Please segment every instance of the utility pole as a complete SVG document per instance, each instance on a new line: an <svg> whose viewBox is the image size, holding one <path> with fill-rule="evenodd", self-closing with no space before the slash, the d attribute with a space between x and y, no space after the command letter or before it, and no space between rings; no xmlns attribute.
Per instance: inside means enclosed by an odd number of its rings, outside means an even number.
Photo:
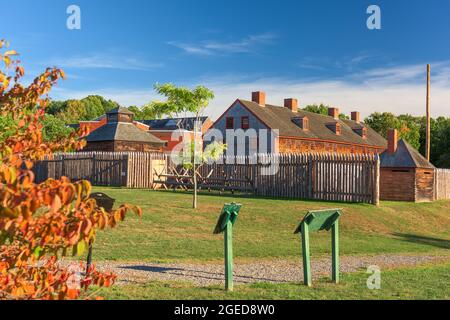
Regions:
<svg viewBox="0 0 450 320"><path fill-rule="evenodd" d="M427 64L427 85L426 106L426 157L429 162L430 160L430 137L431 133L430 128L431 124L430 123L430 64Z"/></svg>

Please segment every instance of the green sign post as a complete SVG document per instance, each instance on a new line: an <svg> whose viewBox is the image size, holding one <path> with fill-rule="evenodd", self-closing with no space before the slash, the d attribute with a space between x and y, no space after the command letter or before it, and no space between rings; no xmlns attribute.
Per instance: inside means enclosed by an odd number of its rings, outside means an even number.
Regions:
<svg viewBox="0 0 450 320"><path fill-rule="evenodd" d="M237 219L241 206L241 204L232 203L230 204L225 204L219 217L218 221L214 230L214 234L219 234L224 232L224 238L225 260L225 289L228 291L233 291L233 248L232 246L233 226Z"/></svg>
<svg viewBox="0 0 450 320"><path fill-rule="evenodd" d="M309 232L314 232L324 230L328 231L332 230L332 279L335 283L339 283L339 218L342 213L342 209L329 209L327 210L309 211L299 225L295 231L295 234L301 233L302 243L304 278L304 284L308 286L312 286L310 258Z"/></svg>

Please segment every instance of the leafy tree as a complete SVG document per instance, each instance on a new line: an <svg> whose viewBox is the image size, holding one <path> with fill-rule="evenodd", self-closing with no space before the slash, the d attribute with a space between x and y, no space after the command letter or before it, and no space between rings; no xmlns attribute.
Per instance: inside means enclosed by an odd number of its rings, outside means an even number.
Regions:
<svg viewBox="0 0 450 320"><path fill-rule="evenodd" d="M419 151L420 145L420 118L414 117L408 114L404 115L397 116L398 123L396 128L399 130L399 134L401 138L403 138L411 144L415 148Z"/></svg>
<svg viewBox="0 0 450 320"><path fill-rule="evenodd" d="M15 129L17 125L17 123L13 118L11 114L7 114L1 117L0 118L0 142L4 141L15 133Z"/></svg>
<svg viewBox="0 0 450 320"><path fill-rule="evenodd" d="M56 115L61 112L65 110L66 106L66 101L51 101L46 109L46 113L49 115Z"/></svg>
<svg viewBox="0 0 450 320"><path fill-rule="evenodd" d="M42 119L43 131L42 129L43 136L43 140L47 142L52 142L60 140L69 137L74 130L66 125L62 120L52 115L46 115Z"/></svg>
<svg viewBox="0 0 450 320"><path fill-rule="evenodd" d="M142 112L140 108L136 106L132 106L128 107L128 110L134 113L135 117L133 118L141 120L146 120L148 119L144 119Z"/></svg>
<svg viewBox="0 0 450 320"><path fill-rule="evenodd" d="M390 129L397 128L397 124L398 122L395 115L391 113L385 112L386 113L375 112L365 119L365 123L385 138L387 138L387 133L389 128Z"/></svg>
<svg viewBox="0 0 450 320"><path fill-rule="evenodd" d="M102 115L111 110L120 106L118 103L111 100L107 100L103 97L98 95L90 95L80 101L85 105L85 120L92 120Z"/></svg>
<svg viewBox="0 0 450 320"><path fill-rule="evenodd" d="M66 101L64 110L59 112L56 116L67 124L76 123L83 120L87 120L85 116L86 114L85 109L85 105L79 100L72 99Z"/></svg>
<svg viewBox="0 0 450 320"><path fill-rule="evenodd" d="M53 115L64 121L67 124L83 121L93 120L101 116L110 110L119 107L119 104L111 100L107 100L101 96L97 95L90 95L80 100L74 99L63 101L52 101L48 108L48 114Z"/></svg>
<svg viewBox="0 0 450 320"><path fill-rule="evenodd" d="M137 106L132 106L128 108L131 111L135 114L135 119L142 120L147 120L160 119L165 115L167 115L168 110L166 110L166 106L157 102L153 102L145 105L141 108L135 107Z"/></svg>
<svg viewBox="0 0 450 320"><path fill-rule="evenodd" d="M391 113L374 113L364 120L367 124L380 134L386 138L388 129L393 128L398 129L400 138L403 138L424 155L426 142L426 116L416 117L407 114L396 116ZM440 117L430 120L430 131L431 135L430 146L430 161L436 166L450 168L450 118Z"/></svg>
<svg viewBox="0 0 450 320"><path fill-rule="evenodd" d="M435 164L436 166L446 168L450 168L450 118L440 117L436 119L431 119L431 129L430 152L431 162ZM426 123L425 116L421 122L421 151L425 152Z"/></svg>
<svg viewBox="0 0 450 320"><path fill-rule="evenodd" d="M330 107L323 104L317 105L318 104L314 104L312 105L308 105L302 110L309 112L320 114L328 116L328 108ZM344 114L340 114L339 117L341 119L345 120L350 118Z"/></svg>
<svg viewBox="0 0 450 320"><path fill-rule="evenodd" d="M392 113L388 112L381 113L375 112L365 119L365 123L385 138L387 138L388 129L397 129L399 132L399 138L403 138L411 144L414 148L419 149L420 145L420 127L417 122L415 118L409 115L402 115L398 117Z"/></svg>
<svg viewBox="0 0 450 320"><path fill-rule="evenodd" d="M209 104L210 100L214 99L214 92L203 86L197 86L194 90L184 87L178 87L170 83L164 84L156 84L155 87L156 92L166 98L164 102L158 101L151 102L150 105L160 113L170 115L171 117L176 116L182 113L191 113L195 115L196 120L194 126L194 137L191 148L188 144L188 150L192 150L189 157L191 160L187 162L187 166L192 166L194 187L193 202L193 208L197 208L197 175L199 156L202 150L203 145L198 143L197 138L198 134L201 133L199 126L201 116L205 109ZM218 154L224 147L218 144L214 144L217 150L215 151L210 151L211 154Z"/></svg>
<svg viewBox="0 0 450 320"><path fill-rule="evenodd" d="M92 266L78 282L74 271L57 265L58 260L61 256L82 254L90 242L94 240L98 229L103 229L107 226L113 227L122 220L130 209L141 215L141 210L135 206L124 205L110 214L96 205L95 200L90 198L91 185L86 181L72 183L65 177L58 180L51 179L41 184L34 183L34 176L31 170L35 161L58 152L82 148L85 142L79 138L86 132L72 132L69 136L53 142L44 142L42 120L49 102L47 95L60 78L64 78L64 74L60 69L49 68L26 87L19 83L24 74L24 69L14 57L17 53L13 50L2 50L6 42L0 40L0 63L4 63L4 68L0 69L0 117L11 117L12 121L7 125L11 133L0 144L0 299L76 299L91 285L110 286L115 280L115 275L98 272ZM13 68L13 75L7 74Z"/></svg>
<svg viewBox="0 0 450 320"><path fill-rule="evenodd" d="M314 104L312 105L308 105L304 108L302 109L305 111L315 113L324 115L328 115L328 106L327 106L323 104L317 105L318 104Z"/></svg>

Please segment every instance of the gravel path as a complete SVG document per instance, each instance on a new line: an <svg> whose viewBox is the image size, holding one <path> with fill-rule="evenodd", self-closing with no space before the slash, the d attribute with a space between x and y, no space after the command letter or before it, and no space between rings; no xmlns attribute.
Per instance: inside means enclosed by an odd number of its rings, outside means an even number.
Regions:
<svg viewBox="0 0 450 320"><path fill-rule="evenodd" d="M224 268L222 264L193 264L175 263L171 264L141 263L96 262L97 270L111 271L118 275L118 284L144 284L150 281L168 281L189 282L196 286L205 286L223 284ZM256 263L235 263L234 270L234 283L241 284L263 282L279 283L284 282L298 282L303 280L303 270L301 261L290 261L276 260L274 261L263 261ZM381 269L405 266L415 266L437 261L450 260L450 257L393 255L379 255L375 256L347 256L341 257L341 272L355 272L373 265L379 266ZM331 274L331 259L312 259L312 266L313 278Z"/></svg>

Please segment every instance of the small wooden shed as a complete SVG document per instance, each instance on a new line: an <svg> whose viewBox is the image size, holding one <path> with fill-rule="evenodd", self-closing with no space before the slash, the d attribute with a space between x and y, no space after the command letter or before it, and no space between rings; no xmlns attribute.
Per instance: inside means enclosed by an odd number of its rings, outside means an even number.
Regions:
<svg viewBox="0 0 450 320"><path fill-rule="evenodd" d="M388 134L388 148L380 157L380 200L386 200L401 201L422 202L435 201L435 167L416 150L403 139L398 140L396 130L390 130Z"/></svg>

